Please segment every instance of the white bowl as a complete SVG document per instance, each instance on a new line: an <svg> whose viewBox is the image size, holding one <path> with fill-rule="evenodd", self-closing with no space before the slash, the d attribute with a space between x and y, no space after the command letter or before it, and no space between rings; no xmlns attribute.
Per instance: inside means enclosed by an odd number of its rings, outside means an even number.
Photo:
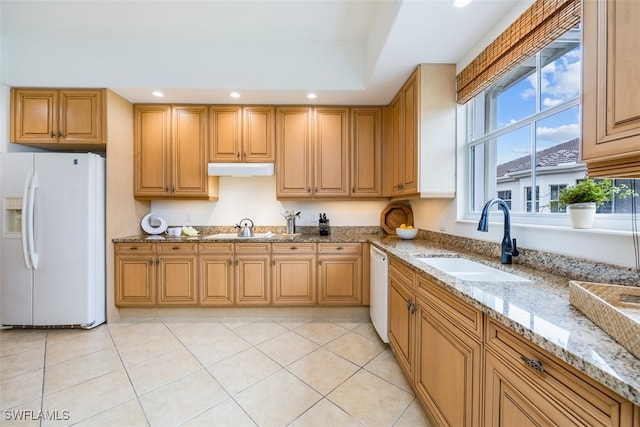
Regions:
<svg viewBox="0 0 640 427"><path fill-rule="evenodd" d="M399 238L404 239L411 239L415 238L418 233L419 230L417 228L407 229L400 228L396 228L396 233Z"/></svg>

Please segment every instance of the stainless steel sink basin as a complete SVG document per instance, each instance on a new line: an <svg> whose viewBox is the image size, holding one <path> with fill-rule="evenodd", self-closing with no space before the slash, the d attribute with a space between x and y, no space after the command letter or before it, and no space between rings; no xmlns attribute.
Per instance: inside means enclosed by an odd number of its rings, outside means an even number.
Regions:
<svg viewBox="0 0 640 427"><path fill-rule="evenodd" d="M457 257L416 257L417 260L426 264L447 274L462 280L471 281L498 282L508 281L511 282L528 282L530 280L520 276L503 271L469 259Z"/></svg>
<svg viewBox="0 0 640 427"><path fill-rule="evenodd" d="M221 233L205 236L204 239L248 239L271 238L274 234L270 232L266 233L256 233L251 237L241 237L236 233Z"/></svg>

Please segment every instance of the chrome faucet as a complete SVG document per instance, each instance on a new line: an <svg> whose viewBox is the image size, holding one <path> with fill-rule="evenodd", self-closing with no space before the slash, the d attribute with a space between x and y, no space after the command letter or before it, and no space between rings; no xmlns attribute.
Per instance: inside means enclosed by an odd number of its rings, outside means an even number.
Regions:
<svg viewBox="0 0 640 427"><path fill-rule="evenodd" d="M498 204L504 214L504 234L501 247L501 264L512 264L512 257L520 255L516 245L516 239L511 239L510 232L510 213L509 208L506 202L499 198L493 198L486 203L483 209L477 230L479 231L488 232L488 221L489 211L492 205Z"/></svg>

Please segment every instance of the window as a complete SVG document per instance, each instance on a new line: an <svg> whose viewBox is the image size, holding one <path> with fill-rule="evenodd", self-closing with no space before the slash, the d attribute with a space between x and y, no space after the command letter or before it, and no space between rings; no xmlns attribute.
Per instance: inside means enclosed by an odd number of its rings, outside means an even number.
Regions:
<svg viewBox="0 0 640 427"><path fill-rule="evenodd" d="M559 190L586 177L586 165L579 162L580 124L581 28L576 26L560 36L533 56L527 59L467 103L468 150L470 174L470 212L479 212L489 198L506 196L513 214L533 215L566 214L566 209L559 208L553 201L558 201ZM601 206L599 213L631 213L631 202L640 203L639 198L619 200ZM616 180L631 187L630 180ZM640 186L640 180L636 180L636 187Z"/></svg>
<svg viewBox="0 0 640 427"><path fill-rule="evenodd" d="M509 208L510 209L512 209L511 199L512 197L512 191L510 190L506 190L502 191L498 191L498 198L499 198L505 201Z"/></svg>
<svg viewBox="0 0 640 427"><path fill-rule="evenodd" d="M561 185L553 184L549 186L549 204L550 212L558 213L559 212L566 212L566 207L560 207L558 204L559 198L559 194L562 189L567 187L567 185Z"/></svg>
<svg viewBox="0 0 640 427"><path fill-rule="evenodd" d="M539 188L540 187L536 186L535 197L535 201L533 198L532 191L532 187L525 187L525 212L537 212L539 209Z"/></svg>

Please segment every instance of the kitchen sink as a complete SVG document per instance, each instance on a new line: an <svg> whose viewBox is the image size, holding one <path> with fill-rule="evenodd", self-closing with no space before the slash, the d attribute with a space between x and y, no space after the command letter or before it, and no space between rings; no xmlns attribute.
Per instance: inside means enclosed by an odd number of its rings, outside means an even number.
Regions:
<svg viewBox="0 0 640 427"><path fill-rule="evenodd" d="M256 233L251 237L241 237L236 233L219 233L203 237L205 239L261 239L270 238L274 235L271 231L266 233Z"/></svg>
<svg viewBox="0 0 640 427"><path fill-rule="evenodd" d="M499 282L507 281L512 282L529 282L530 280L520 276L495 268L491 267L479 262L459 257L416 257L417 260L445 273L462 280L470 281Z"/></svg>

